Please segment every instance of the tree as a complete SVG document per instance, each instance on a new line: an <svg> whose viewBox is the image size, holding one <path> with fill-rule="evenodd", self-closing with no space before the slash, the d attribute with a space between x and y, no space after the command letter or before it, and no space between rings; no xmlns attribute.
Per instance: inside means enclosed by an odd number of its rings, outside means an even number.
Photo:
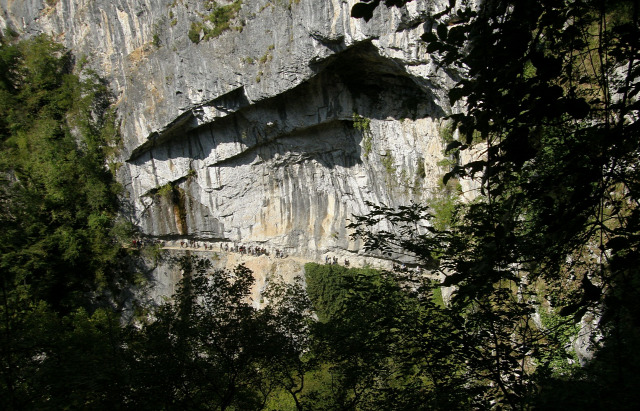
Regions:
<svg viewBox="0 0 640 411"><path fill-rule="evenodd" d="M71 54L44 35L20 42L10 36L0 37L0 217L0 396L3 409L48 408L107 408L121 401L119 386L124 380L122 339L118 311L106 303L117 303L114 292L120 288L123 274L120 262L124 252L112 234L117 204L118 187L105 165L107 155L117 147L118 134L110 112L107 88L93 72L85 71L74 75Z"/></svg>
<svg viewBox="0 0 640 411"><path fill-rule="evenodd" d="M183 278L173 301L160 306L132 341L134 378L131 397L133 403L153 408L219 409L262 409L277 388L283 388L294 395L301 356L306 348L307 319L304 295L299 288L279 286L267 293L273 300L266 309L254 308L249 296L254 280L252 272L243 266L237 267L233 273L221 270L210 271L211 261L187 256L177 262L183 270Z"/></svg>
<svg viewBox="0 0 640 411"><path fill-rule="evenodd" d="M450 316L447 310L435 304L432 297L433 284L422 277L404 277L400 282L392 273L369 269L349 269L333 265L320 266L309 262L305 267L309 294L320 320L313 327L313 356L320 364L316 385L305 392L303 398L309 409L461 409L467 406L473 382L468 379L459 360L463 348L454 316Z"/></svg>
<svg viewBox="0 0 640 411"><path fill-rule="evenodd" d="M117 195L119 188L105 166L106 158L117 146L118 137L112 116L108 110L108 90L93 72L85 72L82 78L72 73L71 55L44 35L16 44L3 39L0 59L5 70L0 87L0 190L2 197L0 222L4 228L0 240L1 265L3 272L3 286L11 288L14 283L29 284L36 298L44 300L58 310L69 311L89 303L89 296L96 286L114 285L121 246L113 240L111 233L118 204Z"/></svg>
<svg viewBox="0 0 640 411"><path fill-rule="evenodd" d="M443 178L478 178L483 192L474 202L460 206L450 229L434 229L429 208L419 205L398 210L379 207L355 223L371 247L410 251L424 264L437 260L446 285L457 286L451 309L464 314L470 356L469 367L489 388L492 403L519 409L534 405L541 387L544 398L576 398L586 393L591 403L605 407L603 398L614 398L621 389L627 393L617 407L637 406L637 356L626 357L638 340L638 306L639 280L638 168L640 141L638 114L640 27L637 2L621 0L529 1L487 0L476 9L450 1L450 7L430 19L431 28L423 36L429 53L443 65L457 67L463 78L449 93L452 104L461 103L465 111L450 116L461 137L447 146L448 153L468 149L480 139L485 157L468 164L459 164ZM573 391L555 392L556 381L568 378L548 373L550 353L563 351L557 328L592 317L602 338L592 345L597 357L576 375ZM551 329L533 322L534 313L543 311L564 319ZM379 0L354 5L352 16L370 19ZM396 231L373 233L369 227L382 218L394 223ZM387 2L400 7L408 1Z"/></svg>

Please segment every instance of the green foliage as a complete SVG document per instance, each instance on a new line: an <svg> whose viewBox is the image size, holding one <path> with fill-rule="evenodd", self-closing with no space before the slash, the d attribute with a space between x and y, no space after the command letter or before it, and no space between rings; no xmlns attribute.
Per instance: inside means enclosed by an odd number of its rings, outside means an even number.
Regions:
<svg viewBox="0 0 640 411"><path fill-rule="evenodd" d="M203 26L202 22L192 22L192 23L188 32L188 36L191 41L197 45L200 41L200 34L202 31L204 26Z"/></svg>
<svg viewBox="0 0 640 411"><path fill-rule="evenodd" d="M0 81L0 134L2 138L0 155L1 189L4 197L1 217L4 228L1 239L2 269L8 275L3 278L9 288L14 282L29 283L36 298L45 300L57 309L74 307L82 300L78 297L90 291L95 277L112 277L119 249L110 242L110 232L118 204L116 194L120 189L105 166L105 157L117 149L119 137L109 108L108 90L95 74L86 71L83 81L73 74L70 55L60 46L42 35L26 42L2 45L0 59L7 70Z"/></svg>
<svg viewBox="0 0 640 411"><path fill-rule="evenodd" d="M122 335L117 314L110 309L98 308L107 295L111 305L120 301L118 294L128 278L122 267L124 252L120 246L132 230L113 222L119 205L116 196L120 189L105 166L107 157L118 149L119 137L105 84L92 71L83 71L81 78L73 74L72 57L59 45L43 35L21 42L3 37L0 48L0 222L0 285L3 297L0 306L0 363L0 408L12 409L117 408L124 400L117 386L126 380L122 354Z"/></svg>
<svg viewBox="0 0 640 411"><path fill-rule="evenodd" d="M260 64L264 64L272 60L273 57L271 51L274 50L275 46L272 44L268 46L267 50L264 55L259 58L258 61Z"/></svg>
<svg viewBox="0 0 640 411"><path fill-rule="evenodd" d="M136 326L124 326L113 308L98 309L91 313L81 308L60 317L45 302L33 303L27 286L19 287L0 304L0 312L3 343L0 347L1 381L0 405L5 409L59 409L72 408L113 409L212 408L261 409L277 389L295 401L309 366L300 358L308 348L308 303L300 284L285 285L278 281L271 282L264 294L270 305L259 310L255 309L248 299L253 281L252 273L242 265L233 272L211 271L208 260L185 257L175 262L185 274L173 299L144 314Z"/></svg>
<svg viewBox="0 0 640 411"><path fill-rule="evenodd" d="M571 317L563 317L552 311L550 312L540 308L539 313L542 325L545 329L549 331L548 335L550 347L554 345L555 349L548 349L540 359L536 372L540 374L548 374L543 377L550 378L567 378L572 376L579 368L579 362L576 354L572 349L571 344L578 335L580 330Z"/></svg>
<svg viewBox="0 0 640 411"><path fill-rule="evenodd" d="M439 133L440 137L445 144L448 144L454 141L454 130L453 125L451 122L447 121L440 128Z"/></svg>
<svg viewBox="0 0 640 411"><path fill-rule="evenodd" d="M174 190L174 187L172 183L167 183L157 189L156 194L157 195L161 197L166 198L170 200L172 199Z"/></svg>
<svg viewBox="0 0 640 411"><path fill-rule="evenodd" d="M463 353L454 323L450 322L445 311L434 304L431 298L431 284L419 278L398 281L389 273L364 269L348 269L334 265L306 264L305 271L308 292L320 320L313 328L313 356L322 364L307 377L310 387L302 392L302 403L310 405L312 409L386 409L391 404L398 409L466 409L468 398L466 380L459 361L454 358Z"/></svg>
<svg viewBox="0 0 640 411"><path fill-rule="evenodd" d="M416 185L418 185L418 181L424 179L426 176L426 172L424 159L420 157L418 160L416 170L416 174L415 178L416 182Z"/></svg>
<svg viewBox="0 0 640 411"><path fill-rule="evenodd" d="M388 177L393 177L396 171L396 167L394 165L394 159L392 153L388 150L387 150L381 159L382 164L386 171Z"/></svg>
<svg viewBox="0 0 640 411"><path fill-rule="evenodd" d="M204 32L203 40L208 40L217 37L226 31L232 28L231 24L237 16L242 4L242 0L236 0L232 3L224 6L219 5L216 1L206 1L205 7L212 12L205 17L206 21L211 24L211 27L203 22L193 22L187 35L193 43L199 43L200 39L200 32Z"/></svg>
<svg viewBox="0 0 640 411"><path fill-rule="evenodd" d="M121 386L126 380L127 369L120 342L124 337L117 318L111 310L99 309L90 314L85 309L78 309L61 318L44 302L32 303L28 290L24 289L19 292L11 293L11 298L0 304L0 315L3 319L1 327L4 342L0 348L0 361L2 365L0 389L2 393L0 405L4 409L60 409L72 407L111 408L125 403Z"/></svg>
<svg viewBox="0 0 640 411"><path fill-rule="evenodd" d="M528 408L539 402L559 408L572 403L567 398L601 408L637 407L640 402L635 394L617 402L620 388L637 393L638 354L631 355L630 344L638 334L637 323L629 319L640 314L640 308L630 295L640 292L639 270L640 220L637 177L640 141L635 114L638 108L640 47L640 5L635 0L552 2L493 0L484 2L476 9L452 1L449 8L431 18L431 30L423 35L429 54L437 55L443 65L464 68L461 80L449 93L450 103L465 101L466 111L449 116L462 139L448 144L447 151L464 150L481 141L486 147L483 157L465 164L455 164L443 179L445 183L459 177L475 179L482 193L474 202L461 206L448 225L419 230L435 218L422 204L398 210L379 207L359 221L361 233L371 248L408 252L427 265L437 255L445 285L457 285L451 308L464 318L463 331L469 347L468 370L486 390L473 400L480 404L517 409ZM587 314L602 316L594 335L602 334L594 361L580 371L570 368L556 374L544 370L558 370L559 341L575 330L573 324ZM561 327L537 327L531 320L538 298L553 298L560 317L567 318L567 330L554 335ZM351 15L369 20L380 1L356 3ZM382 220L389 221L395 230L376 234L367 231ZM388 0L387 6L403 6L407 0ZM546 295L538 295L542 283L548 291ZM629 339L618 338L621 332L628 333Z"/></svg>
<svg viewBox="0 0 640 411"><path fill-rule="evenodd" d="M305 267L306 289L310 299L313 303L314 308L319 320L324 322L328 320L341 310L348 291L346 285L348 278L358 275L374 275L378 271L370 269L351 269L338 265L322 265L314 263L306 263Z"/></svg>
<svg viewBox="0 0 640 411"><path fill-rule="evenodd" d="M153 261L153 266L158 266L159 262L163 260L165 252L160 244L146 244L142 249L142 255L147 259Z"/></svg>
<svg viewBox="0 0 640 411"><path fill-rule="evenodd" d="M243 266L237 267L233 273L219 270L210 272L210 261L185 256L177 262L185 273L173 302L160 306L154 315L155 321L145 325L130 343L138 365L132 371L135 388L131 393L131 402L156 409L175 407L189 409L203 407L215 409L260 409L275 388L294 391L300 383L298 375L304 375L305 367L299 358L306 346L307 321L305 313L307 302L300 286L287 286L277 283L269 287L265 295L270 302L269 306L259 310L253 307L248 299L254 279L251 271Z"/></svg>
<svg viewBox="0 0 640 411"><path fill-rule="evenodd" d="M353 126L355 129L365 133L370 131L370 119L359 115L358 113L354 112L352 117L353 121Z"/></svg>
<svg viewBox="0 0 640 411"><path fill-rule="evenodd" d="M271 55L268 52L266 53L258 59L258 62L261 64L265 64L269 59Z"/></svg>
<svg viewBox="0 0 640 411"><path fill-rule="evenodd" d="M235 18L242 4L242 0L236 0L231 4L224 6L216 6L208 17L208 19L214 26L210 33L205 36L216 37L230 28L230 21Z"/></svg>
<svg viewBox="0 0 640 411"><path fill-rule="evenodd" d="M82 70L83 70L88 62L88 58L85 54L81 55L76 64L77 69Z"/></svg>
<svg viewBox="0 0 640 411"><path fill-rule="evenodd" d="M353 123L353 127L357 130L361 132L363 137L363 142L364 156L367 157L372 149L372 136L370 128L370 119L359 115L358 113L354 112L352 116Z"/></svg>
<svg viewBox="0 0 640 411"><path fill-rule="evenodd" d="M442 186L440 191L434 194L432 198L428 201L428 205L432 211L432 215L431 222L434 228L439 231L443 231L451 227L455 220L455 213L459 203L460 188L457 181L450 180L447 184Z"/></svg>
<svg viewBox="0 0 640 411"><path fill-rule="evenodd" d="M445 304L443 299L442 292L441 288L434 288L432 293L433 299L433 303L437 306L435 307L445 308Z"/></svg>
<svg viewBox="0 0 640 411"><path fill-rule="evenodd" d="M457 160L453 158L444 158L436 163L438 164L437 165L442 168L444 168L449 170L454 166L458 164Z"/></svg>

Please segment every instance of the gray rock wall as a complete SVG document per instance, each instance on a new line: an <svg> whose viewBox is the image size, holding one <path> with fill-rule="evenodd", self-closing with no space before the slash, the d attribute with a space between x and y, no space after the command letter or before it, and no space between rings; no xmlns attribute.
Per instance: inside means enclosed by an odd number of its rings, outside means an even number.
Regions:
<svg viewBox="0 0 640 411"><path fill-rule="evenodd" d="M218 37L195 44L188 37L189 27L208 13L202 0L0 0L0 26L13 28L26 36L47 32L72 50L78 61L85 61L109 81L114 95L124 141L117 178L126 186L131 218L145 234L167 240L192 239L253 243L287 250L289 254L316 260L325 254L352 255L363 253L345 228L351 215L367 213L366 201L396 205L427 198L437 189L442 170L437 166L443 148L439 133L443 116L451 111L444 97L454 78L425 52L425 45L419 40L427 15L441 10L448 1L414 0L403 10L380 8L369 23L348 17L355 0L245 0L230 30ZM367 131L354 126L354 112L370 122Z"/></svg>

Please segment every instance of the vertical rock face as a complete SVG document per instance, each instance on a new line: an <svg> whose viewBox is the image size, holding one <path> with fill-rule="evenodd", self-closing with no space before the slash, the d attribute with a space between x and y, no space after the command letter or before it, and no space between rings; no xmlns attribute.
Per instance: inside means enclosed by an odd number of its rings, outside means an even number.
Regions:
<svg viewBox="0 0 640 411"><path fill-rule="evenodd" d="M358 251L358 244L349 242L345 226L350 215L366 213L365 201L396 204L422 197L436 182L439 172L435 166L441 151L437 123L444 113L434 102L429 92L416 87L415 82L393 63L382 57L370 42L364 42L342 53L306 81L278 95L251 104L242 87L194 110L170 129L134 150L128 163L133 192L140 200L136 213L145 232L158 236L188 236L205 239L266 243L286 249L291 253L313 256L333 248ZM155 191L164 184L173 187L169 196L158 196Z"/></svg>
<svg viewBox="0 0 640 411"><path fill-rule="evenodd" d="M191 238L261 244L313 259L329 252L359 253L359 244L351 240L345 227L351 215L367 213L366 201L396 205L427 198L438 185L442 144L439 133L443 116L451 111L443 97L454 79L426 53L419 37L425 30L426 15L440 11L446 1L415 0L402 10L380 8L369 23L348 16L355 0L244 0L237 15L228 21L230 29L215 37L195 43L205 32L188 34L193 23L201 23L210 12L203 0L0 0L0 24L28 36L41 32L49 33L72 50L78 62L88 63L111 83L124 141L117 178L125 185L131 206L130 216L146 235L167 239ZM203 28L211 29L213 23L204 22ZM219 6L233 2L220 0Z"/></svg>

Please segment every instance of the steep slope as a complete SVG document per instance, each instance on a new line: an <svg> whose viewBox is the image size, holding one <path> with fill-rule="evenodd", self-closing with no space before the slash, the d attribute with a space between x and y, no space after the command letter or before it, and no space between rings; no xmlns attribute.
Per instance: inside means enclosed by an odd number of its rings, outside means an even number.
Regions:
<svg viewBox="0 0 640 411"><path fill-rule="evenodd" d="M366 202L396 205L427 199L438 186L443 144L439 135L443 117L451 111L443 98L454 79L427 54L419 37L425 29L426 16L445 7L442 1L413 1L403 10L381 8L369 23L348 16L354 1L289 1L245 0L227 22L230 28L214 38L203 38L216 24L204 21L216 9L206 9L215 2L196 0L0 0L0 24L27 36L46 31L72 50L78 63L90 65L106 78L113 90L124 140L117 177L125 186L130 207L126 213L145 235L176 243L182 239L259 245L315 260L329 253L342 256L362 254L359 243L352 241L345 227L351 215L367 212ZM219 0L219 6L241 3Z"/></svg>

